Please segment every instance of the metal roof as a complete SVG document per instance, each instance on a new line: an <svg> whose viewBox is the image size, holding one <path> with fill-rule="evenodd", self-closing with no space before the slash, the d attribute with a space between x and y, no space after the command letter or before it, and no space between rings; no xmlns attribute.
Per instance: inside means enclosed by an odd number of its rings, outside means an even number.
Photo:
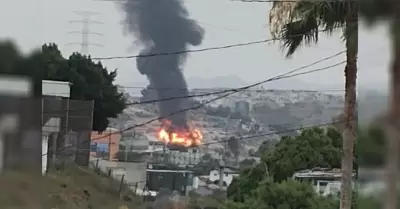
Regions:
<svg viewBox="0 0 400 209"><path fill-rule="evenodd" d="M338 177L340 178L342 176L341 169L335 169L337 168L332 169L328 168L313 168L315 169L310 169L302 170L297 172L292 176L297 177L335 177L333 178ZM357 174L353 173L353 177L354 176Z"/></svg>

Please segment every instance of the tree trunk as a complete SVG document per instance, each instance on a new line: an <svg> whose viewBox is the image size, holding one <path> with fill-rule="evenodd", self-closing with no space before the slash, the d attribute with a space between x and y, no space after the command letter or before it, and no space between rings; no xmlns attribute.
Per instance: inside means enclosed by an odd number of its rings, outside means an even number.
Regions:
<svg viewBox="0 0 400 209"><path fill-rule="evenodd" d="M393 22L391 27L392 39L392 61L390 82L391 92L391 99L389 109L387 133L388 140L387 147L388 147L387 154L386 168L387 170L387 178L385 178L386 182L387 191L386 198L386 209L397 209L397 182L398 176L399 154L399 150L400 146L399 142L400 130L400 30L400 14L395 9ZM394 8L398 8L400 5L394 5L393 4Z"/></svg>
<svg viewBox="0 0 400 209"><path fill-rule="evenodd" d="M356 131L357 124L356 103L356 91L357 69L358 39L358 7L355 1L351 1L349 4L349 12L346 21L347 21L346 26L346 48L347 50L346 55L347 61L345 69L345 94L344 117L344 127L342 135L343 137L343 148L342 163L341 167L342 171L341 186L340 209L350 209L352 201L353 161L353 156L354 144L357 138Z"/></svg>

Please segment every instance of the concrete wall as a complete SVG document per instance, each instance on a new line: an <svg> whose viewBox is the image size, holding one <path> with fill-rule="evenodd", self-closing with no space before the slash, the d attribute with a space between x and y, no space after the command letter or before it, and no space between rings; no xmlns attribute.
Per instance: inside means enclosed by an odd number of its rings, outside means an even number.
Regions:
<svg viewBox="0 0 400 209"><path fill-rule="evenodd" d="M120 162L113 162L105 160L92 157L91 160L91 165L100 169L107 174L111 169L111 174L114 179L119 180L123 174L125 175L124 180L127 184L131 186L132 190L136 190L138 191L142 190L145 186L146 182L146 172L147 164L145 163Z"/></svg>

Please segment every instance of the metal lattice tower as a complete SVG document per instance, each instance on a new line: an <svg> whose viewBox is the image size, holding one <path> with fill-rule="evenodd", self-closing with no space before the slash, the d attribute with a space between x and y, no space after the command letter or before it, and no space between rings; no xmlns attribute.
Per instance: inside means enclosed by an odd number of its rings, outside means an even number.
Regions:
<svg viewBox="0 0 400 209"><path fill-rule="evenodd" d="M89 27L94 24L103 24L102 22L98 21L91 20L92 15L93 16L98 15L100 14L96 12L84 11L74 11L74 13L80 16L82 16L82 20L73 20L68 22L71 23L78 23L82 24L82 29L79 31L71 31L67 33L72 34L80 34L82 39L81 43L77 42L72 42L67 44L72 45L80 45L81 47L81 53L84 54L89 54L89 46L92 46L103 47L103 45L95 43L89 41L89 36L92 35L102 36L104 34L96 32L92 32Z"/></svg>

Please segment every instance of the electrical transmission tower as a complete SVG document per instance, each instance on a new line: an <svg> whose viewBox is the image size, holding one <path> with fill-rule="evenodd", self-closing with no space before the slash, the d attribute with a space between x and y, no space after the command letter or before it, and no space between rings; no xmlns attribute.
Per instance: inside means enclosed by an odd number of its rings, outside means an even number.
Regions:
<svg viewBox="0 0 400 209"><path fill-rule="evenodd" d="M82 20L73 20L68 22L71 23L78 23L82 24L82 29L79 31L71 31L67 33L72 34L80 34L82 39L81 43L77 42L72 42L68 44L71 45L80 45L81 47L81 53L84 54L89 54L88 49L90 44L92 46L103 47L103 45L95 43L89 41L89 36L92 35L102 36L103 34L97 32L93 32L90 30L90 26L94 24L103 24L102 22L91 20L91 16L98 15L99 13L87 11L74 11L74 13L80 16L82 16Z"/></svg>

